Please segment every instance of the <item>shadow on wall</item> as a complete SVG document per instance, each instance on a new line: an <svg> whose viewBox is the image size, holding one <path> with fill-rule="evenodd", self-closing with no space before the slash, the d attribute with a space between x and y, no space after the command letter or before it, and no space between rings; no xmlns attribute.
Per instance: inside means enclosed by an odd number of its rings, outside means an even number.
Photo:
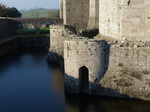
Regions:
<svg viewBox="0 0 150 112"><path fill-rule="evenodd" d="M10 36L12 36L16 34L16 29L17 29L19 24L21 23L19 22L14 20L4 19L0 19L0 38L4 38Z"/></svg>
<svg viewBox="0 0 150 112"><path fill-rule="evenodd" d="M86 30L82 30L80 31L80 35L86 37L91 38L95 38L93 37L99 34L99 29L88 29Z"/></svg>
<svg viewBox="0 0 150 112"><path fill-rule="evenodd" d="M4 42L0 43L0 56L2 56L14 50L19 48L20 49L24 49L22 48L27 49L25 48L30 49L34 49L32 48L36 49L34 48L38 49L42 49L41 48L46 50L47 51L49 50L50 44L50 40L49 36L32 36L26 37L28 36L23 36L19 37L18 35L18 38L13 39L6 42Z"/></svg>
<svg viewBox="0 0 150 112"><path fill-rule="evenodd" d="M50 37L48 36L27 36L29 37L25 36L20 38L19 37L19 42L18 43L20 48L44 48L48 50L49 50L50 44Z"/></svg>
<svg viewBox="0 0 150 112"><path fill-rule="evenodd" d="M104 62L103 60L104 65L103 63L104 69L105 70L101 71L102 73L101 74L103 75L99 75L101 76L96 79L98 80L95 80L95 83L102 81L101 80L105 75L105 74L107 71L109 67L110 51L111 44L108 44L106 41L106 45L104 49L103 50L104 55L105 54L103 58Z"/></svg>
<svg viewBox="0 0 150 112"><path fill-rule="evenodd" d="M105 59L104 61L105 65L104 70L104 74L101 78L100 80L103 78L109 67L109 63L110 55L110 50L111 44L107 44L105 49L104 50L105 56L104 60Z"/></svg>
<svg viewBox="0 0 150 112"><path fill-rule="evenodd" d="M127 95L125 95L121 94L115 90L114 89L106 88L102 87L99 83L89 82L88 81L89 85L89 93L95 95L109 96L114 97L131 98ZM80 92L80 87L81 89L79 82L80 79L79 78L75 78L66 74L65 73L64 80L65 80L64 85L65 91L71 93L75 94L79 94Z"/></svg>

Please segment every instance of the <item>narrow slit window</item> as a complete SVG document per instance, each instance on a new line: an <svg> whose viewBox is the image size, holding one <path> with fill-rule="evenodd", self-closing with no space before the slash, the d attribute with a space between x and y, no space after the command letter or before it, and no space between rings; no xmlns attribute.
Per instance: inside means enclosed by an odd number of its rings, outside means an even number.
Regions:
<svg viewBox="0 0 150 112"><path fill-rule="evenodd" d="M128 0L128 5L130 5L131 1L132 0Z"/></svg>

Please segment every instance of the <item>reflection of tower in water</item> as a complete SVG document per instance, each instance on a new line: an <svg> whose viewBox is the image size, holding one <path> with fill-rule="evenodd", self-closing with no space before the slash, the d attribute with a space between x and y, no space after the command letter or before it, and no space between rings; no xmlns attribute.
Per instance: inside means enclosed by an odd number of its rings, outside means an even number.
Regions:
<svg viewBox="0 0 150 112"><path fill-rule="evenodd" d="M52 87L54 91L53 90L54 94L56 94L62 98L64 99L64 77L63 73L59 67L60 66L54 65L56 64L51 64L51 68L52 76L51 75L52 81Z"/></svg>
<svg viewBox="0 0 150 112"><path fill-rule="evenodd" d="M89 112L89 96L85 94L75 95L73 94L67 93L65 94L66 104L66 112Z"/></svg>

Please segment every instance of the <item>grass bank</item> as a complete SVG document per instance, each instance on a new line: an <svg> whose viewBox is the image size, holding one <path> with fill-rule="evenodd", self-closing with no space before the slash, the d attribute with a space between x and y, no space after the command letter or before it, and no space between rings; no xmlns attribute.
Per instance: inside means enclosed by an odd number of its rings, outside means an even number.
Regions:
<svg viewBox="0 0 150 112"><path fill-rule="evenodd" d="M36 34L36 30L34 29L17 29L16 33L19 34L20 34L23 35L21 34L28 35ZM50 32L49 33L49 28L41 28L40 30L40 34L49 34Z"/></svg>

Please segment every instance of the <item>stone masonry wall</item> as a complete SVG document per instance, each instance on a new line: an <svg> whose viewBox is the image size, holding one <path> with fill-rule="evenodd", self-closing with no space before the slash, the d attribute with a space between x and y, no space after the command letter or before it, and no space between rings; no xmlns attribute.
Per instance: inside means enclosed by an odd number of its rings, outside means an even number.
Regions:
<svg viewBox="0 0 150 112"><path fill-rule="evenodd" d="M120 11L118 4L121 2L118 0L99 0L99 5L100 3L99 8L99 31L101 35L103 35L114 38L120 38L122 36L121 33L121 16L119 11Z"/></svg>
<svg viewBox="0 0 150 112"><path fill-rule="evenodd" d="M50 51L57 53L60 55L63 55L63 40L62 39L64 26L60 25L50 25Z"/></svg>
<svg viewBox="0 0 150 112"><path fill-rule="evenodd" d="M146 100L150 100L150 56L150 48L149 46L141 47L122 47L117 45L113 45L110 47L109 58L109 66L107 71L104 76L100 82L98 86L101 86L104 90L99 89L101 88L95 90L93 89L94 94L110 96L121 97L122 95L126 95L122 97L124 97L141 99Z"/></svg>
<svg viewBox="0 0 150 112"><path fill-rule="evenodd" d="M122 40L126 40L124 39L135 41L150 41L150 13L149 15L150 10L149 5L150 5L150 1L146 0L106 0L100 0L99 3L100 4L99 7L99 30L100 34L106 36L117 39Z"/></svg>
<svg viewBox="0 0 150 112"><path fill-rule="evenodd" d="M82 29L86 29L88 25L89 15L89 0L64 0L63 3L63 14L64 24L67 25L72 25L76 27L78 29L76 30Z"/></svg>
<svg viewBox="0 0 150 112"><path fill-rule="evenodd" d="M47 50L49 50L50 44L50 37L48 36L27 36L29 37L25 36L22 36L18 37L19 39L18 38L19 42L18 43L19 47L26 48L43 48Z"/></svg>
<svg viewBox="0 0 150 112"><path fill-rule="evenodd" d="M59 55L63 56L63 50L64 52L63 47L63 37L66 37L72 34L75 34L76 33L75 28L75 27L68 26L58 25L50 25L50 49L49 50L58 54Z"/></svg>
<svg viewBox="0 0 150 112"><path fill-rule="evenodd" d="M10 52L18 48L22 48L20 49L25 48L44 48L46 50L50 49L49 48L49 43L50 45L49 38L50 40L49 36L28 36L30 37L22 36L15 36L17 37L10 39L5 40L7 41L0 42L0 56Z"/></svg>
<svg viewBox="0 0 150 112"><path fill-rule="evenodd" d="M150 41L150 11L149 5L150 7L150 1L148 0L129 0L132 2L127 3L127 1L125 0L121 3L120 8L121 8L121 12L120 14L122 17L122 26L121 31L122 29L122 34L123 38L125 38L132 41L140 41L138 40L143 41Z"/></svg>
<svg viewBox="0 0 150 112"><path fill-rule="evenodd" d="M143 47L123 47L112 45L110 48L109 66L110 71L111 70L115 70L115 67L117 71L117 67L123 67L125 71L126 70L131 71L141 72L141 73L145 71L150 71L150 48L149 46Z"/></svg>

